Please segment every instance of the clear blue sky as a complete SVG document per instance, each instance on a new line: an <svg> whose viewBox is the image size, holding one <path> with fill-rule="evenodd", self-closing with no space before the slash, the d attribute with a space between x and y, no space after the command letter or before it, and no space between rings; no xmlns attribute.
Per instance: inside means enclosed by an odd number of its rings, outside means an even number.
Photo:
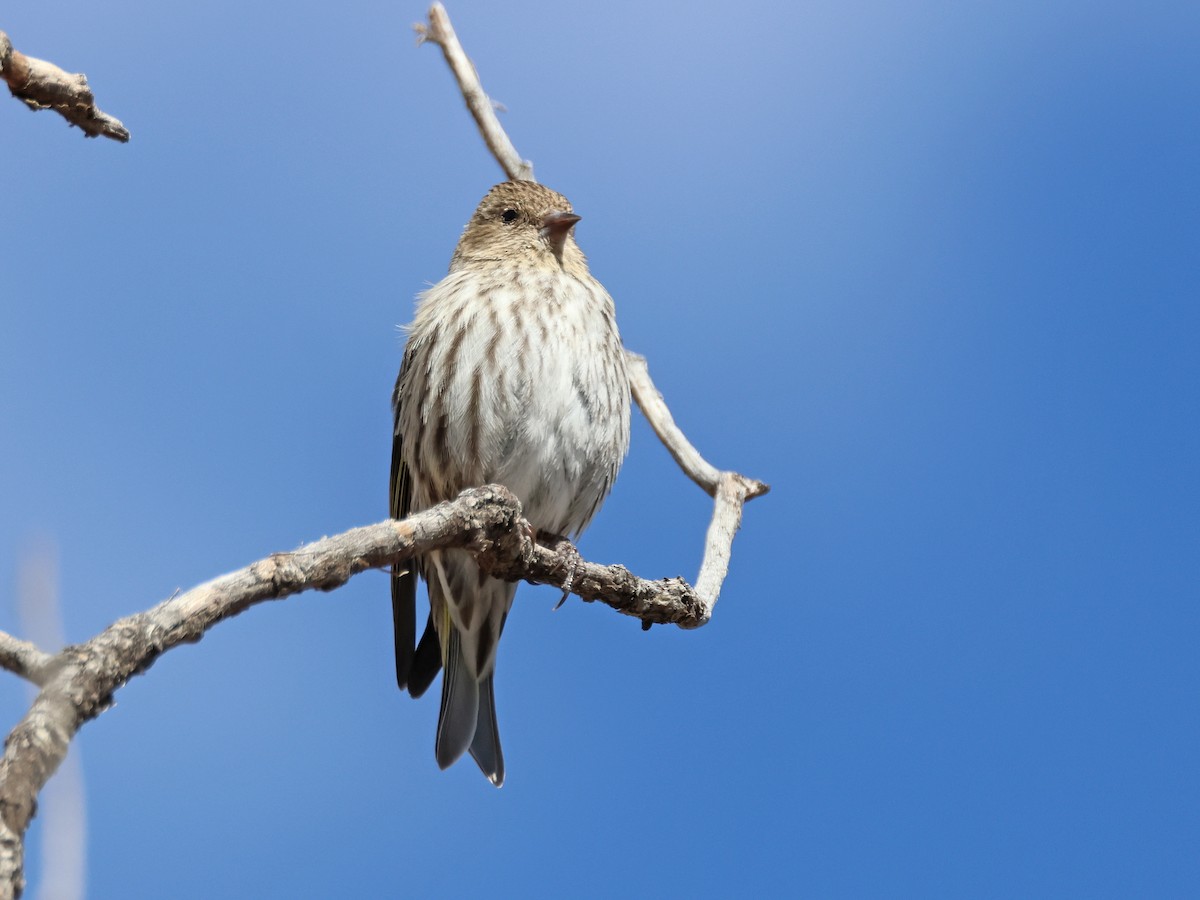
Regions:
<svg viewBox="0 0 1200 900"><path fill-rule="evenodd" d="M616 301L626 345L644 353L680 424L713 462L770 481L773 493L750 505L713 623L698 632L654 628L577 601L552 614L554 591L522 587L502 645L496 685L509 782L498 792L468 762L439 773L432 755L437 699L412 702L394 689L387 578L368 572L343 590L259 607L162 659L76 740L87 780L92 897L690 896L1195 896L1200 890L1200 309L1200 7L1193 3L984 2L706 4L459 2L449 9L518 147L583 216L577 236ZM20 50L87 73L103 106L133 131L130 145L84 140L55 116L0 102L5 232L0 257L0 627L16 630L10 599L19 548L40 533L58 541L67 638L80 641L119 617L269 553L386 516L391 389L415 293L443 275L462 224L498 175L436 49L411 45L423 4L215 2L162 6L120 1L25 4L0 20ZM650 577L694 575L710 506L637 419L629 462L581 549ZM28 702L22 684L0 678L0 715L14 723Z"/></svg>

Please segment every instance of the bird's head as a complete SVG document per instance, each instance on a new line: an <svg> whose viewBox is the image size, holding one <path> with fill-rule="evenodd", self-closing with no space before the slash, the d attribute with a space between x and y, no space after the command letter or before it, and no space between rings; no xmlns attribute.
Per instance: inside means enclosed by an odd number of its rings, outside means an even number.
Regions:
<svg viewBox="0 0 1200 900"><path fill-rule="evenodd" d="M535 182L517 181L501 183L492 188L483 199L465 228L455 253L453 265L501 260L536 266L570 269L582 266L586 272L586 261L573 236L574 224L580 220L564 196Z"/></svg>

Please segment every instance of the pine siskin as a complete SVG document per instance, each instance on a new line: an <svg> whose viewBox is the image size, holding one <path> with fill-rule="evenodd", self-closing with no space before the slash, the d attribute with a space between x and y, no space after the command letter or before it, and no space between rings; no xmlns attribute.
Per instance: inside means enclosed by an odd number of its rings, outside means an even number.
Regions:
<svg viewBox="0 0 1200 900"><path fill-rule="evenodd" d="M564 197L534 182L506 182L491 188L467 224L444 279L421 296L408 338L393 398L395 417L390 512L396 519L457 496L460 490L489 483L503 483L521 500L526 518L540 531L573 538L586 527L610 489L628 447L630 390L611 297L590 273L572 232L578 217ZM495 715L493 680L497 644L517 586L483 575L465 550L445 550L426 554L414 567L428 586L431 616L415 650L415 573L403 571L392 578L397 680L414 698L423 694L441 667L445 667L436 743L436 761L445 769L468 750L484 773L498 787L505 779Z"/></svg>

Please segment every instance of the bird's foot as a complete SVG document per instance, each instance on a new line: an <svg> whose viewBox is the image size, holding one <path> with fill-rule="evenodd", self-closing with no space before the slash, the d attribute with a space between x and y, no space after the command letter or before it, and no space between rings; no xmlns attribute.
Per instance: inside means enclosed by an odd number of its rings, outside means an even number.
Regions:
<svg viewBox="0 0 1200 900"><path fill-rule="evenodd" d="M560 536L542 532L540 536L544 544L550 545L561 561L566 570L566 576L562 585L563 595L553 609L560 609L571 593L576 575L583 561L582 556L572 542Z"/></svg>

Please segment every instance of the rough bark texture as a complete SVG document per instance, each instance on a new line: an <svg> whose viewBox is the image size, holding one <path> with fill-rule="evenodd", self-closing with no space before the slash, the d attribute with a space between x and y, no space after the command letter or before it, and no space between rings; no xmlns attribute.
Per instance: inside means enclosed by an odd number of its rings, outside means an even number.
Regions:
<svg viewBox="0 0 1200 900"><path fill-rule="evenodd" d="M0 75L8 85L11 94L32 110L53 109L71 124L80 128L86 137L102 136L121 142L127 142L131 135L119 120L100 111L96 104L85 75L68 73L53 63L27 56L15 49L7 35L0 30Z"/></svg>
<svg viewBox="0 0 1200 900"><path fill-rule="evenodd" d="M49 679L53 655L44 652L31 642L19 639L0 631L0 667L15 673L39 686L43 685Z"/></svg>

